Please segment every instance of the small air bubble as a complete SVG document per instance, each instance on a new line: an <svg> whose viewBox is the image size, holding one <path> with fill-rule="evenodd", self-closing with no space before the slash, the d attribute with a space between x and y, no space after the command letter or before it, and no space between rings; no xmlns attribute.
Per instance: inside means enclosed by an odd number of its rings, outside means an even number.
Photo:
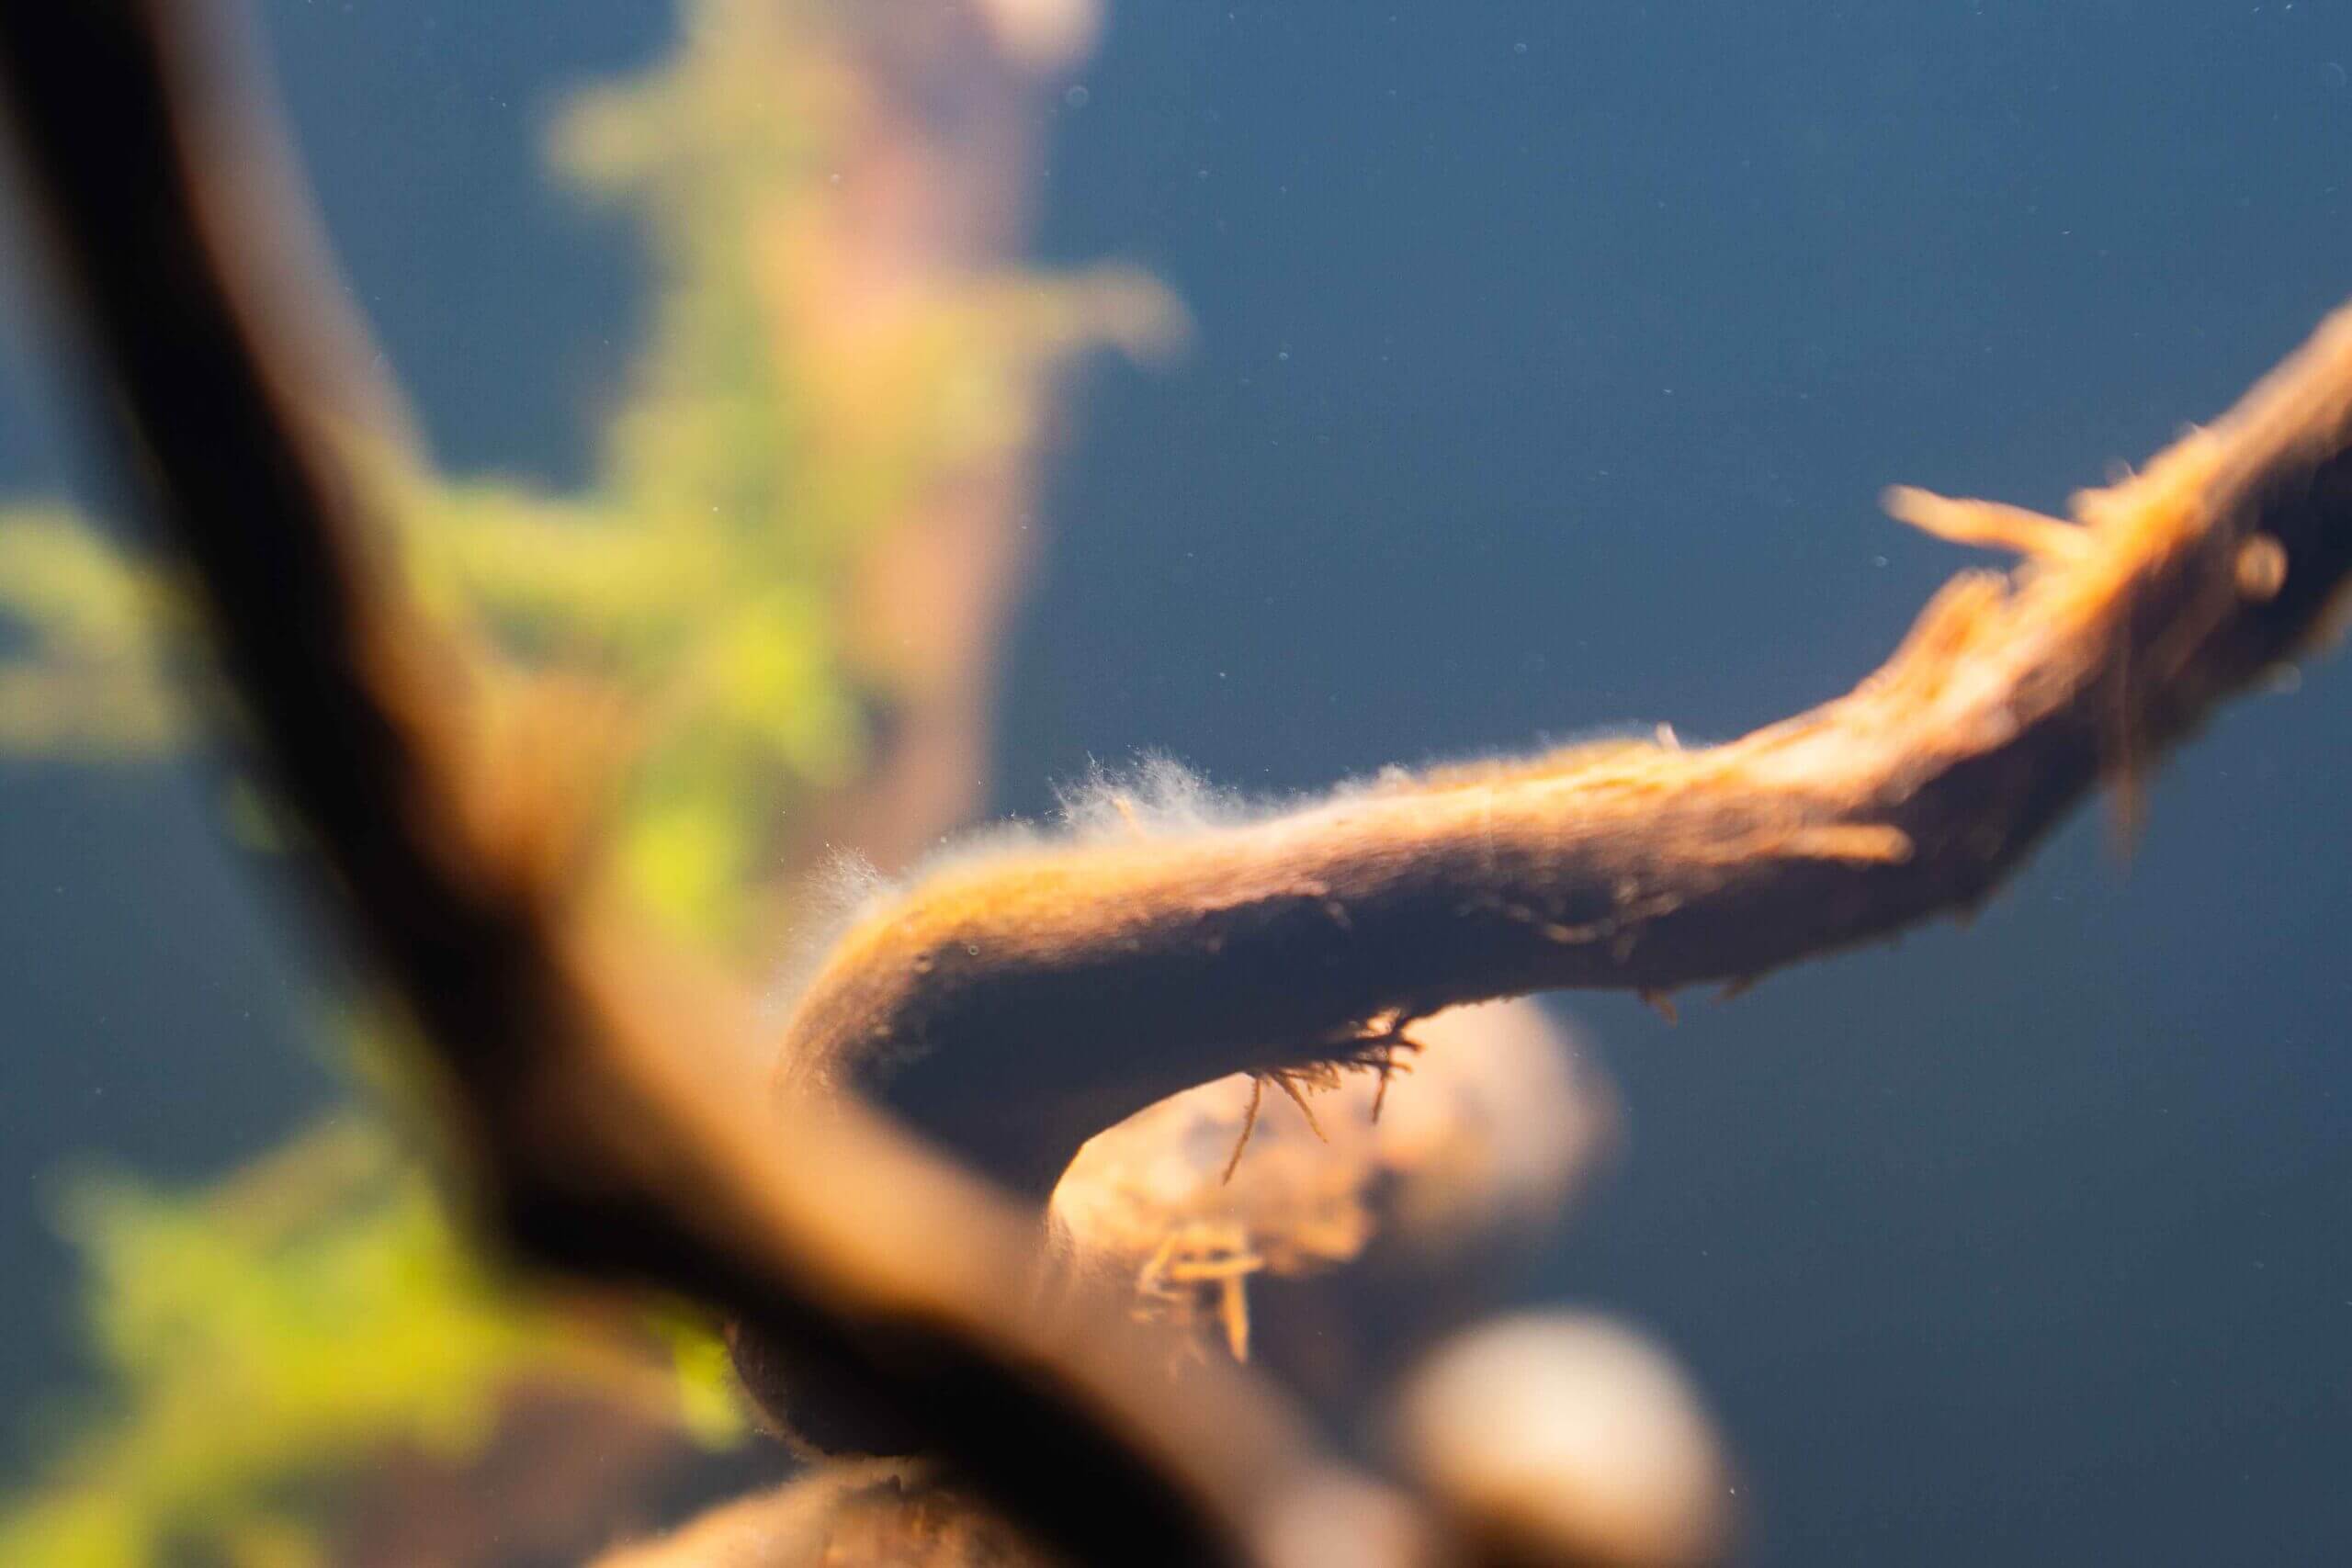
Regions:
<svg viewBox="0 0 2352 1568"><path fill-rule="evenodd" d="M1515 54L1525 55L1529 50L1529 46L1524 40L1514 42L1513 49Z"/></svg>
<svg viewBox="0 0 2352 1568"><path fill-rule="evenodd" d="M2331 90L2339 90L2345 88L2347 83L2347 73L2345 66L2338 62L2327 62L2321 66L2321 77L2324 85Z"/></svg>
<svg viewBox="0 0 2352 1568"><path fill-rule="evenodd" d="M1069 88L1064 96L1065 102L1072 108L1083 108L1091 99L1091 91L1084 85L1075 85Z"/></svg>
<svg viewBox="0 0 2352 1568"><path fill-rule="evenodd" d="M967 955L976 957L979 955L980 950L977 944L967 944L966 948Z"/></svg>

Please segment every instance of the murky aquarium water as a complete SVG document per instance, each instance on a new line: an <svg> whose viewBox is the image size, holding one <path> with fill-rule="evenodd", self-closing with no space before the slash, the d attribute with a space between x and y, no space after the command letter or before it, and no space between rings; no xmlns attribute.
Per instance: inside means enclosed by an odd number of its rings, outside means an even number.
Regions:
<svg viewBox="0 0 2352 1568"><path fill-rule="evenodd" d="M2352 18L2331 4L1595 5L1109 0L99 0L0 13L0 1563L82 1565L1027 1563L2320 1564L2352 1561L2352 999L2343 584L2351 572Z"/></svg>

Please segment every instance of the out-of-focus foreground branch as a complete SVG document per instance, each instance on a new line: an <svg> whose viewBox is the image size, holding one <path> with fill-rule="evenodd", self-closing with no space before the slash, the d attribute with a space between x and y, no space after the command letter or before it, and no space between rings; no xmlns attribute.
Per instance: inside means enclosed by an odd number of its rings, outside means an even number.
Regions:
<svg viewBox="0 0 2352 1568"><path fill-rule="evenodd" d="M1528 760L1389 775L1309 807L1222 826L1193 819L1156 833L1145 817L1075 843L1012 849L948 866L861 916L804 993L781 1038L783 1089L865 1089L1001 1178L1041 1192L1094 1130L1182 1087L1228 1073L1336 1061L1385 1066L1414 1020L1464 1001L1558 987L1670 988L1714 979L1738 986L1775 967L1885 936L1930 915L1971 910L2102 777L2117 780L2128 822L2140 772L2226 698L2328 633L2352 560L2352 309L2344 310L2215 425L2190 433L2123 483L2075 496L2073 521L1897 489L1888 508L1928 532L2022 554L2016 573L1964 573L1930 603L1894 657L1846 696L1728 743L1686 751L1671 739L1581 748Z"/></svg>
<svg viewBox="0 0 2352 1568"><path fill-rule="evenodd" d="M155 512L186 558L268 773L309 829L366 946L421 1023L498 1231L527 1258L575 1274L675 1290L804 1348L953 1461L1037 1536L1090 1559L1177 1562L1283 1560L1269 1532L1296 1498L1329 1491L1314 1443L1246 1380L1208 1372L1170 1391L1116 1314L1081 1292L1049 1291L1024 1218L854 1109L778 1119L734 1076L751 1057L749 1000L639 941L571 889L503 777L518 759L483 754L468 719L468 671L410 611L390 581L356 494L310 412L318 365L280 329L306 318L299 290L318 287L285 252L251 181L275 152L204 24L215 9L167 0L0 8L0 89L62 280L81 305L119 429Z"/></svg>

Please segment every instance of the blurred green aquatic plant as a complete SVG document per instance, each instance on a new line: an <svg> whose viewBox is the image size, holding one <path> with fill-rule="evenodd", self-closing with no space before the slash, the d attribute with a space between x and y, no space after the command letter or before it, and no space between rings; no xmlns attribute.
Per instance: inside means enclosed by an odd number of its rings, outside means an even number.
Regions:
<svg viewBox="0 0 2352 1568"><path fill-rule="evenodd" d="M657 276L648 344L583 493L440 475L413 450L380 437L354 442L355 464L395 526L409 586L476 649L488 731L529 710L619 736L589 867L683 940L740 963L775 923L777 889L854 785L909 807L895 837L915 842L946 827L960 791L881 789L890 746L943 705L972 706L993 604L973 603L1015 552L1020 464L1036 445L1053 372L1079 347L1108 340L1142 353L1170 339L1177 314L1149 281L1114 270L1052 279L1001 265L1009 233L931 221L922 210L956 186L953 140L931 134L882 35L909 18L844 0L689 0L676 54L636 82L583 92L555 129L556 161L578 184L645 217ZM594 1325L486 1273L369 1097L208 1191L165 1194L113 1174L79 1179L63 1223L89 1260L89 1316L108 1392L53 1436L48 1474L0 1517L0 1561L128 1565L186 1551L241 1564L308 1563L325 1553L322 1507L338 1473L395 1442L461 1457L486 1439L505 1392L534 1379L586 1386L710 1441L742 1428L714 1340L694 1324ZM176 755L197 732L183 689L205 682L163 571L54 504L0 506L0 753L128 764ZM982 587L942 582L940 558Z"/></svg>
<svg viewBox="0 0 2352 1568"><path fill-rule="evenodd" d="M153 569L133 559L62 508L41 505L0 507L0 625L15 631L19 647L14 657L0 657L0 752L99 759L152 755L179 746L186 733L181 703L171 690L166 669L171 600Z"/></svg>
<svg viewBox="0 0 2352 1568"><path fill-rule="evenodd" d="M307 1516L330 1475L397 1441L435 1455L463 1455L496 1426L502 1392L525 1377L586 1385L635 1401L654 1420L678 1420L684 1406L677 1385L611 1332L582 1331L492 1276L450 1226L430 1185L379 1124L349 1117L323 1123L208 1191L166 1193L119 1175L87 1176L74 1185L65 1221L88 1257L89 1322L113 1396L81 1416L51 1462L50 1481L0 1522L0 1561L15 1563L146 1563L209 1552L236 1562L304 1563L324 1557Z"/></svg>

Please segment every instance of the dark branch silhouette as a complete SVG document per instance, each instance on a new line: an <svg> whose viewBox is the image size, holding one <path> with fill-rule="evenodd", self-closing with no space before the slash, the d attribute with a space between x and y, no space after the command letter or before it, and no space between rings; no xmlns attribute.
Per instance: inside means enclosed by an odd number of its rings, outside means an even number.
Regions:
<svg viewBox="0 0 2352 1568"><path fill-rule="evenodd" d="M571 901L467 726L467 669L405 605L371 548L370 520L311 414L318 360L288 344L282 324L307 319L288 290L305 276L248 180L275 152L198 25L214 10L180 0L78 0L69 5L0 7L0 88L62 280L82 308L118 433L158 521L186 558L265 769L307 828L365 949L421 1023L498 1232L526 1258L584 1277L671 1289L752 1324L836 1371L877 1414L956 1461L1035 1535L1089 1560L1188 1563L1277 1560L1261 1543L1263 1517L1320 1474L1315 1443L1247 1379L1208 1374L1171 1391L1117 1314L1078 1292L1050 1292L1024 1218L850 1106L779 1119L727 1066L752 1060L747 1001Z"/></svg>

